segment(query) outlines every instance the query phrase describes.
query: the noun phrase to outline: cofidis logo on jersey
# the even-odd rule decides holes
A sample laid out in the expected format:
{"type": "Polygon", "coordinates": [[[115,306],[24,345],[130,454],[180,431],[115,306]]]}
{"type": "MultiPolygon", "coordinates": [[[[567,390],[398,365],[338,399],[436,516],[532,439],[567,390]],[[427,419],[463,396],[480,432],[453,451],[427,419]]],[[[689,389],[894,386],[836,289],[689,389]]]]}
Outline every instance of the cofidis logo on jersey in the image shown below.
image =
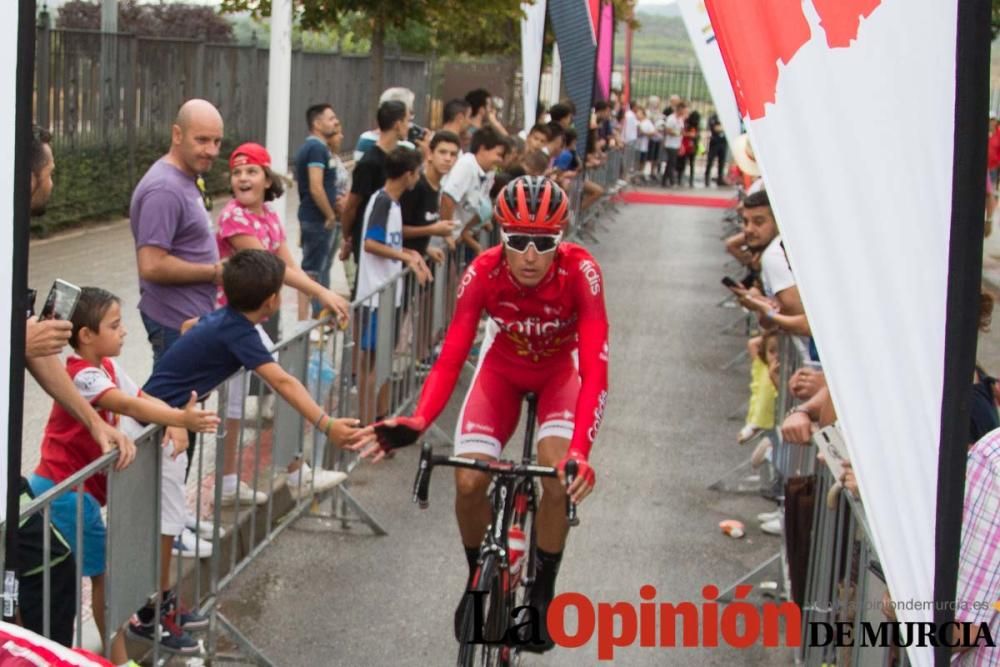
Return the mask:
{"type": "MultiPolygon", "coordinates": [[[[702,602],[660,602],[655,587],[647,585],[640,588],[638,605],[628,601],[594,603],[588,596],[575,592],[562,593],[554,598],[543,620],[536,609],[526,606],[512,609],[510,623],[502,637],[488,638],[481,632],[475,632],[472,643],[518,645],[541,642],[540,623],[544,623],[553,642],[563,648],[580,648],[596,637],[598,660],[614,660],[616,648],[636,647],[661,649],[726,646],[743,650],[758,645],[769,648],[799,648],[805,639],[809,646],[871,647],[947,646],[951,647],[996,646],[988,624],[947,624],[861,621],[859,631],[853,622],[809,621],[804,634],[801,609],[793,602],[766,602],[759,606],[746,600],[754,587],[746,585],[736,587],[733,602],[718,603],[719,589],[711,584],[702,588],[702,602]]],[[[485,620],[481,611],[477,611],[476,624],[481,628],[485,620]]]]}

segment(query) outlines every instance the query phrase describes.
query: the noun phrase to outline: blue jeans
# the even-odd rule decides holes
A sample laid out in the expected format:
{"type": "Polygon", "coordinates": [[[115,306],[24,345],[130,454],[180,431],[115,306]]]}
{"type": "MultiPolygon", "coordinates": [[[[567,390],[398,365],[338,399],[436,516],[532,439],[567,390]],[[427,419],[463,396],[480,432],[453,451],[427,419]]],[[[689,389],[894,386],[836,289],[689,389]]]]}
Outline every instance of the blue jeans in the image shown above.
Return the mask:
{"type": "Polygon", "coordinates": [[[141,317],[148,336],[153,351],[154,369],[163,355],[179,338],[181,334],[179,330],[168,327],[159,323],[140,311],[141,317]]]}
{"type": "MultiPolygon", "coordinates": [[[[300,228],[302,252],[302,258],[301,267],[304,272],[324,287],[329,289],[330,281],[330,271],[333,259],[333,247],[335,236],[335,230],[326,229],[323,221],[316,222],[305,220],[300,220],[300,228]]],[[[317,314],[321,308],[317,300],[313,299],[312,304],[313,315],[317,314]]]]}

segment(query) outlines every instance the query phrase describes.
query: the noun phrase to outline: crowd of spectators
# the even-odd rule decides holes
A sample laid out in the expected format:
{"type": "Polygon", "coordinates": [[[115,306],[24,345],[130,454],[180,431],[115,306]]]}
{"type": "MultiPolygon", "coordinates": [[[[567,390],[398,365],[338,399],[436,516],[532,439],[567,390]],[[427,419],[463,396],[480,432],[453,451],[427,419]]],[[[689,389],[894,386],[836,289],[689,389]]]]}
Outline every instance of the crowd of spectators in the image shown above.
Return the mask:
{"type": "MultiPolygon", "coordinates": [[[[818,430],[837,423],[837,416],[822,364],[781,238],[780,230],[746,136],[736,142],[739,152],[734,158],[743,176],[738,208],[738,230],[724,240],[725,248],[743,270],[727,286],[751,321],[747,350],[750,359],[749,398],[745,422],[736,437],[737,443],[756,443],[749,461],[755,467],[775,462],[775,438],[795,449],[811,445],[818,430]],[[782,364],[786,364],[788,403],[778,404],[782,364]],[[779,354],[779,337],[786,340],[784,355],[779,354]]],[[[996,379],[978,364],[972,380],[965,501],[960,557],[957,600],[965,603],[956,606],[956,640],[962,634],[962,625],[987,623],[994,638],[1000,630],[1000,612],[970,603],[1000,599],[1000,479],[1000,393],[996,379]]],[[[779,536],[785,541],[793,600],[802,605],[809,559],[813,477],[796,477],[796,470],[777,470],[782,487],[768,492],[780,501],[776,510],[757,515],[761,532],[779,536]],[[806,513],[801,510],[807,496],[806,513]]],[[[983,645],[957,648],[954,665],[997,664],[995,649],[983,645]]],[[[862,501],[857,479],[849,460],[844,460],[837,488],[862,501]]],[[[1000,158],[993,160],[994,147],[1000,156],[1000,133],[991,115],[989,182],[995,184],[1000,158]]],[[[984,287],[980,299],[980,332],[989,331],[994,300],[984,287]]],[[[860,573],[848,566],[837,584],[847,590],[856,590],[860,573]]],[[[892,621],[891,603],[882,605],[892,621]]],[[[890,660],[900,658],[896,650],[890,660]]]]}
{"type": "MultiPolygon", "coordinates": [[[[213,103],[191,99],[179,109],[165,154],[151,166],[135,188],[129,213],[139,279],[138,306],[153,359],[153,374],[143,382],[133,381],[117,360],[126,339],[122,313],[130,298],[99,287],[84,287],[72,320],[27,320],[27,367],[56,401],[47,426],[39,466],[21,486],[25,503],[117,448],[116,469],[128,468],[137,452],[133,440],[151,422],[168,427],[162,460],[159,592],[122,628],[103,628],[106,530],[101,510],[108,496],[104,476],[89,479],[82,494],[66,493],[53,507],[51,527],[34,520],[22,526],[26,555],[19,562],[23,577],[20,619],[29,628],[42,631],[41,577],[34,556],[45,530],[50,530],[51,637],[69,646],[74,622],[75,559],[91,585],[94,615],[115,664],[129,663],[124,637],[160,643],[162,649],[181,654],[197,653],[200,647],[191,633],[206,627],[208,619],[180,604],[170,570],[173,556],[207,557],[212,551],[212,524],[191,508],[185,488],[198,432],[215,432],[224,416],[223,469],[216,475],[223,507],[260,505],[269,497],[239,478],[238,442],[251,371],[336,445],[357,444],[372,436],[358,418],[330,418],[303,385],[278,365],[271,351],[279,334],[280,289],[286,285],[298,292],[300,320],[331,314],[345,326],[353,315],[359,351],[355,368],[373,368],[379,308],[398,320],[403,299],[427,315],[432,307],[427,290],[418,296],[398,290],[392,309],[369,298],[366,312],[350,313],[349,296],[368,297],[405,265],[424,286],[447,252],[468,260],[492,243],[492,201],[503,184],[522,174],[548,175],[568,187],[580,187],[585,207],[604,196],[603,187],[586,179],[584,170],[603,165],[606,151],[623,144],[609,103],[594,108],[585,156],[578,154],[572,104],[554,104],[523,137],[504,128],[490,92],[479,88],[444,105],[441,127],[433,132],[413,124],[413,93],[398,86],[382,94],[372,129],[358,137],[352,170],[342,157],[343,133],[334,106],[321,101],[307,108],[304,140],[293,156],[301,266],[294,257],[293,240],[274,205],[286,188],[265,147],[251,141],[222,156],[223,120],[213,103]],[[221,156],[228,163],[231,197],[214,217],[203,177],[221,156]],[[333,291],[330,272],[337,255],[344,261],[350,294],[333,291]],[[204,397],[224,384],[228,399],[215,410],[205,408],[204,397]],[[83,508],[82,544],[76,544],[78,505],[83,508]],[[72,348],[64,362],[59,355],[67,344],[72,348]]],[[[310,466],[303,452],[285,465],[285,484],[293,498],[329,490],[344,480],[344,473],[310,466]]],[[[32,209],[40,215],[51,191],[54,161],[47,133],[36,128],[32,150],[32,209]]],[[[385,387],[373,387],[370,372],[359,375],[359,416],[368,424],[385,414],[385,387]]],[[[417,343],[424,362],[430,363],[435,340],[428,330],[417,343]]]]}

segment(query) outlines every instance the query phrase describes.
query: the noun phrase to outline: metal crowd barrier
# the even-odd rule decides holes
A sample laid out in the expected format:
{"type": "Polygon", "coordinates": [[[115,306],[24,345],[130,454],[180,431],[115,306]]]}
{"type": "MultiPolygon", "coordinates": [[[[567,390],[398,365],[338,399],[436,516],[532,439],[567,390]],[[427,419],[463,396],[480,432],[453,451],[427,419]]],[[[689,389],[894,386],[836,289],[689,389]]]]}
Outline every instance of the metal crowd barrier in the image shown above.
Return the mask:
{"type": "Polygon", "coordinates": [[[882,611],[887,588],[883,572],[871,536],[864,508],[860,500],[846,490],[834,490],[839,486],[826,465],[816,474],[815,501],[802,621],[803,635],[796,662],[807,667],[821,667],[831,664],[854,666],[861,665],[910,665],[905,650],[889,646],[867,645],[862,647],[863,630],[862,623],[878,624],[889,620],[882,611]],[[828,646],[811,646],[810,623],[832,623],[852,623],[853,645],[837,648],[832,641],[828,646]]]}
{"type": "MultiPolygon", "coordinates": [[[[811,476],[814,467],[815,449],[811,446],[802,446],[784,442],[781,436],[780,422],[796,401],[788,388],[789,380],[802,361],[802,353],[793,335],[779,334],[779,383],[775,409],[775,423],[773,428],[762,430],[743,446],[752,447],[764,439],[769,439],[772,445],[769,461],[755,469],[751,460],[737,466],[711,485],[710,489],[723,492],[759,495],[775,500],[780,510],[785,511],[785,487],[789,479],[811,476]]],[[[737,586],[748,584],[759,584],[761,580],[774,581],[777,585],[777,590],[757,591],[761,595],[790,598],[792,589],[789,572],[790,567],[786,536],[786,526],[783,520],[780,546],[778,551],[722,591],[719,597],[720,601],[732,601],[737,586]]]]}
{"type": "Polygon", "coordinates": [[[600,243],[595,233],[599,231],[604,232],[610,231],[602,222],[617,212],[620,201],[619,196],[627,184],[626,162],[628,149],[617,148],[605,152],[603,162],[595,167],[589,168],[571,184],[569,192],[572,209],[571,222],[567,237],[574,241],[600,243]],[[584,180],[602,187],[603,194],[586,210],[582,209],[584,180]]]}
{"type": "MultiPolygon", "coordinates": [[[[218,641],[223,633],[244,657],[259,665],[272,664],[222,612],[219,603],[228,585],[287,527],[299,520],[316,519],[325,530],[347,530],[359,522],[380,536],[386,531],[351,493],[350,475],[359,463],[359,455],[334,447],[288,404],[278,399],[272,418],[265,417],[260,398],[253,416],[249,409],[251,372],[240,372],[219,386],[207,405],[215,405],[222,424],[215,435],[198,434],[192,449],[186,501],[194,519],[194,553],[172,556],[171,582],[183,604],[211,617],[201,658],[222,662],[234,659],[218,641]],[[285,467],[297,459],[313,467],[346,473],[346,480],[329,489],[288,485],[285,467]],[[234,458],[237,481],[267,495],[261,505],[248,502],[222,506],[222,471],[226,469],[227,445],[234,458]],[[238,415],[230,407],[230,392],[240,392],[238,415]]],[[[452,318],[459,281],[470,258],[463,245],[446,251],[443,263],[429,265],[434,279],[422,285],[408,268],[352,303],[350,326],[342,331],[331,318],[306,322],[271,348],[279,364],[308,388],[313,399],[333,417],[356,416],[366,423],[410,410],[439,351],[443,335],[452,318]]],[[[159,618],[161,446],[164,428],[151,426],[136,441],[138,452],[135,462],[121,473],[112,469],[118,452],[109,453],[22,508],[21,520],[41,512],[46,524],[46,567],[48,561],[52,501],[83,488],[84,481],[96,475],[108,475],[106,589],[104,647],[107,652],[110,638],[136,610],[155,598],[159,618]]],[[[77,498],[76,594],[75,646],[82,645],[82,495],[77,498]]],[[[615,186],[628,158],[622,151],[612,151],[607,163],[591,175],[615,186]]],[[[44,635],[51,635],[49,567],[44,568],[44,635]]],[[[164,652],[156,644],[146,656],[158,665],[164,652]]],[[[446,442],[452,437],[435,425],[430,432],[446,442]]],[[[492,244],[500,242],[496,230],[485,239],[492,244]]]]}
{"type": "MultiPolygon", "coordinates": [[[[27,589],[25,573],[20,573],[22,593],[19,606],[23,614],[29,607],[42,608],[42,625],[31,629],[47,637],[52,637],[52,602],[64,596],[73,596],[76,622],[73,629],[59,628],[60,634],[72,636],[73,646],[82,646],[84,620],[82,570],[87,551],[83,537],[84,501],[84,485],[93,478],[106,477],[107,501],[104,511],[106,526],[105,551],[106,555],[104,604],[102,609],[93,611],[102,619],[103,631],[100,638],[106,655],[110,651],[111,639],[137,609],[143,606],[159,588],[160,554],[160,500],[162,427],[148,427],[135,439],[136,457],[129,467],[121,471],[114,470],[119,451],[113,450],[56,485],[20,509],[19,526],[35,515],[42,515],[42,572],[29,575],[42,578],[41,599],[24,593],[27,589]],[[75,493],[76,535],[62,537],[75,543],[76,548],[66,560],[52,563],[53,540],[59,539],[53,532],[53,503],[75,493]],[[74,588],[53,591],[52,569],[66,562],[75,566],[74,588]]],[[[156,615],[159,620],[159,606],[157,602],[156,615]]]]}

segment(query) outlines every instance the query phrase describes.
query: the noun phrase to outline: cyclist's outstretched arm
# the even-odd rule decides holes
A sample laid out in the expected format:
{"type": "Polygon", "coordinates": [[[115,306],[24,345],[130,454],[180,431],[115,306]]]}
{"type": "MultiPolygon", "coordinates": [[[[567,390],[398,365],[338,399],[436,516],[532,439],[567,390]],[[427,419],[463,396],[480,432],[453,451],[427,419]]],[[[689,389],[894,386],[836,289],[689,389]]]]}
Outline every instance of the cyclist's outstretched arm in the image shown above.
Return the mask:
{"type": "Polygon", "coordinates": [[[558,467],[563,470],[567,459],[576,459],[580,470],[578,478],[568,490],[575,502],[580,502],[589,492],[594,483],[594,473],[587,460],[602,420],[607,399],[608,383],[608,334],[609,328],[604,298],[603,278],[595,262],[591,260],[584,271],[583,265],[574,283],[577,299],[579,346],[579,369],[581,385],[576,404],[574,432],[566,458],[558,467]]]}
{"type": "Polygon", "coordinates": [[[477,272],[477,263],[473,262],[464,275],[459,287],[454,316],[442,346],[442,351],[426,380],[413,416],[392,418],[374,426],[378,441],[377,446],[352,448],[361,451],[363,457],[370,457],[373,462],[379,461],[393,449],[412,444],[436,419],[447,404],[472,345],[478,328],[479,317],[485,302],[485,291],[477,272]]]}
{"type": "Polygon", "coordinates": [[[477,270],[477,262],[469,266],[460,283],[453,319],[442,345],[441,354],[427,377],[414,413],[414,417],[423,419],[426,426],[430,425],[438,417],[450,398],[473,343],[478,327],[480,315],[485,304],[484,275],[480,276],[477,270]]]}

